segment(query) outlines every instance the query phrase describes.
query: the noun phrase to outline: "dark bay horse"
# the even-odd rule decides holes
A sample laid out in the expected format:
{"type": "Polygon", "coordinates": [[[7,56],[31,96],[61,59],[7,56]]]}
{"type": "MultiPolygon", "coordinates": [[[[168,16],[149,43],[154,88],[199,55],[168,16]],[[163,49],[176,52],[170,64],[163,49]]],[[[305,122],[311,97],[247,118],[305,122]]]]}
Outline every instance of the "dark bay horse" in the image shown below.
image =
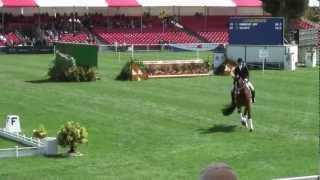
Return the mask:
{"type": "Polygon", "coordinates": [[[251,115],[251,92],[248,86],[245,81],[241,78],[236,79],[236,83],[235,87],[233,91],[234,103],[231,103],[225,107],[222,111],[223,115],[227,116],[228,115],[232,114],[234,111],[236,107],[239,113],[241,118],[240,120],[242,124],[243,125],[250,129],[250,132],[253,131],[253,125],[251,115]],[[244,112],[242,115],[242,107],[244,107],[244,112]]]}

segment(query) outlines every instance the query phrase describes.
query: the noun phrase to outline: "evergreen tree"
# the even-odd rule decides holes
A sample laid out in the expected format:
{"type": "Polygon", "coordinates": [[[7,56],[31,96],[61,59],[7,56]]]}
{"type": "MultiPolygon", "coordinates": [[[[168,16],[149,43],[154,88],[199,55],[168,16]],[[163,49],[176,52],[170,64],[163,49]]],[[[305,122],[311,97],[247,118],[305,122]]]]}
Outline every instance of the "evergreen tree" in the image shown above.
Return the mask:
{"type": "Polygon", "coordinates": [[[291,21],[292,20],[297,19],[304,15],[304,13],[308,6],[308,0],[261,0],[263,4],[263,10],[267,12],[272,14],[272,16],[283,17],[284,17],[285,23],[284,32],[285,30],[285,35],[287,39],[290,39],[288,28],[291,21]]]}
{"type": "Polygon", "coordinates": [[[282,16],[286,18],[287,20],[296,19],[300,17],[304,14],[304,12],[308,6],[308,0],[262,0],[263,4],[263,7],[265,11],[270,13],[274,16],[282,16]]]}

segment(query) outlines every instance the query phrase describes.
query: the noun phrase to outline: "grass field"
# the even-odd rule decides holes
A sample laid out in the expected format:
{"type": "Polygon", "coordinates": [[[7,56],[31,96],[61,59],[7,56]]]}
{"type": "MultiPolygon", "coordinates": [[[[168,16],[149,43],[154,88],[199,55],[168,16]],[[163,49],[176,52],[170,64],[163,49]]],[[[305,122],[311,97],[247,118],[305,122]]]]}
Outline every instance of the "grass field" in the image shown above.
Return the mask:
{"type": "MultiPolygon", "coordinates": [[[[48,130],[50,136],[54,136],[63,123],[71,120],[79,122],[87,128],[89,133],[89,144],[79,147],[84,156],[75,158],[59,158],[33,157],[0,159],[0,180],[34,180],[39,179],[54,180],[63,179],[67,180],[96,179],[121,180],[197,180],[201,170],[213,162],[225,162],[234,168],[241,180],[265,180],[278,177],[311,175],[319,173],[319,147],[318,143],[319,111],[319,69],[299,69],[295,72],[283,71],[251,71],[252,80],[257,90],[257,102],[253,107],[253,120],[256,130],[252,133],[241,127],[236,113],[228,117],[221,116],[221,108],[229,102],[229,93],[232,81],[230,77],[211,76],[211,77],[171,79],[157,79],[138,82],[123,82],[114,80],[124,62],[124,56],[119,60],[111,54],[99,54],[99,67],[100,81],[87,83],[45,83],[37,80],[45,79],[49,63],[52,59],[52,55],[0,55],[0,124],[4,124],[4,119],[7,114],[17,114],[21,116],[23,132],[30,135],[32,130],[42,123],[48,130]]],[[[146,59],[164,57],[182,59],[195,54],[169,54],[150,53],[143,55],[146,59]]],[[[15,143],[0,139],[0,148],[15,146],[15,143]]],[[[203,54],[204,58],[208,58],[211,54],[203,54]]]]}

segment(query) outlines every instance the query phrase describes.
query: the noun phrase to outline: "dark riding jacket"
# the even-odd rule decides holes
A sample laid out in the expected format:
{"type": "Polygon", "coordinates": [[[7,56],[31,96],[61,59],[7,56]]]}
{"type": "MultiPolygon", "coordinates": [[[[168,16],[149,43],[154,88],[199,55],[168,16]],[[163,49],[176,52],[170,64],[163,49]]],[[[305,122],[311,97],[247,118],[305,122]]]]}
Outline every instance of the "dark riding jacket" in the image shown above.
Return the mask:
{"type": "Polygon", "coordinates": [[[240,70],[240,66],[237,66],[234,71],[234,76],[235,74],[234,80],[234,84],[236,80],[240,77],[243,79],[249,79],[249,71],[246,65],[244,64],[243,64],[241,69],[240,70]]]}

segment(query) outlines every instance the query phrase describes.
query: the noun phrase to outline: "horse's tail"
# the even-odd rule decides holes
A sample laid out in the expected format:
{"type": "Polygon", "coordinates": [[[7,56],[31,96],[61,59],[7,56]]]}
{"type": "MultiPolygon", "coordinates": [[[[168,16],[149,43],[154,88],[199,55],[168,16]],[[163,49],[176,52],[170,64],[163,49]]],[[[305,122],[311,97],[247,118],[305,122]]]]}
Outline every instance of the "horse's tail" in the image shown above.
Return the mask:
{"type": "Polygon", "coordinates": [[[233,113],[236,107],[237,106],[233,103],[230,104],[225,106],[222,110],[223,115],[226,116],[227,116],[233,113]]]}

